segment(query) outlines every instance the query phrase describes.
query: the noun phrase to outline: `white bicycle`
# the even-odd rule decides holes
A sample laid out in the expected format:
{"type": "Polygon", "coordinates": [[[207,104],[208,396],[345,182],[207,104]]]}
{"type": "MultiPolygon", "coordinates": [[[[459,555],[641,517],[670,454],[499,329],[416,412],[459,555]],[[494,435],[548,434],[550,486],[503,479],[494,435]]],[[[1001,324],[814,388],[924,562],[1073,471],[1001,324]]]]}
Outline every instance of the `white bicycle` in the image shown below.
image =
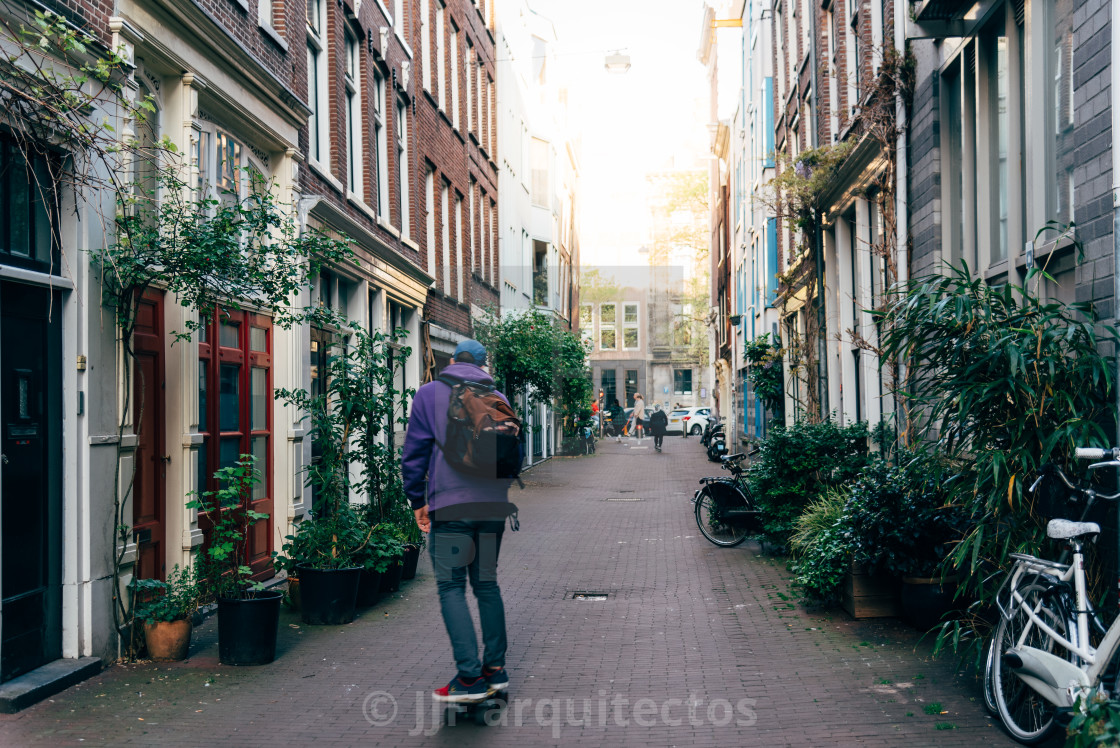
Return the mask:
{"type": "MultiPolygon", "coordinates": [[[[998,713],[1007,731],[1020,743],[1035,744],[1044,741],[1055,727],[1059,714],[1069,714],[1079,698],[1101,688],[1106,671],[1120,647],[1120,618],[1106,630],[1088,598],[1083,547],[1101,532],[1098,523],[1053,518],[1047,525],[1047,535],[1052,539],[1065,541],[1069,549],[1058,562],[1023,554],[1012,554],[1016,562],[996,597],[1001,616],[988,650],[988,662],[985,678],[985,699],[998,713]],[[1097,648],[1092,645],[1092,632],[1100,636],[1097,648]]],[[[1029,489],[1032,494],[1048,474],[1058,478],[1070,492],[1071,503],[1083,505],[1082,521],[1095,501],[1120,499],[1120,494],[1098,494],[1094,489],[1076,486],[1055,466],[1042,474],[1029,489]]],[[[1077,448],[1078,459],[1099,460],[1089,470],[1120,466],[1120,449],[1077,448]]]]}

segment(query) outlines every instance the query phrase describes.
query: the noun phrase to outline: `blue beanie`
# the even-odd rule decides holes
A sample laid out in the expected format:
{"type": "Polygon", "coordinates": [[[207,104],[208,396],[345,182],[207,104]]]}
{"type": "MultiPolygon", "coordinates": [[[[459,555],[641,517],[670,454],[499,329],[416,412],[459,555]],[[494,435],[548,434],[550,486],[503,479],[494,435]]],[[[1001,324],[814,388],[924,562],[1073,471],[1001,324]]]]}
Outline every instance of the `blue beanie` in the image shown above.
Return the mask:
{"type": "Polygon", "coordinates": [[[487,354],[486,350],[478,341],[471,339],[467,339],[459,342],[454,352],[454,359],[458,360],[459,354],[464,353],[468,354],[473,358],[476,365],[481,366],[486,365],[487,354]]]}

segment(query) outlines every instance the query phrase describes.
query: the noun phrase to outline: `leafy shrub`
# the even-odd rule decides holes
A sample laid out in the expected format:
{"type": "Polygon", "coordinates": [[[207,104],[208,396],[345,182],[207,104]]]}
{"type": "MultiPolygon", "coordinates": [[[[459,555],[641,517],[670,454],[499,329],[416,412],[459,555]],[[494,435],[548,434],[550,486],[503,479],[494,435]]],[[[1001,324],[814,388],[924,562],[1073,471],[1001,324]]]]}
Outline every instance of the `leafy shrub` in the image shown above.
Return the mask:
{"type": "Polygon", "coordinates": [[[850,488],[845,514],[846,525],[850,533],[855,563],[866,568],[872,574],[882,573],[898,577],[933,577],[957,540],[963,535],[965,520],[960,509],[949,504],[945,481],[945,464],[932,453],[902,449],[889,459],[876,458],[870,461],[850,488]]]}
{"type": "Polygon", "coordinates": [[[1093,746],[1115,746],[1120,744],[1120,704],[1107,698],[1098,691],[1086,698],[1080,696],[1074,707],[1074,716],[1067,728],[1065,748],[1089,748],[1093,746]]]}
{"type": "Polygon", "coordinates": [[[760,451],[747,476],[752,493],[762,511],[764,537],[774,545],[787,546],[796,520],[811,502],[829,488],[849,484],[858,474],[868,460],[867,425],[863,422],[841,428],[831,420],[814,424],[800,422],[789,428],[774,428],[760,444],[760,451]]]}
{"type": "Polygon", "coordinates": [[[845,521],[845,510],[848,499],[847,493],[842,490],[826,490],[824,495],[812,501],[794,523],[795,530],[790,539],[790,548],[794,559],[791,565],[794,587],[806,598],[812,601],[827,604],[835,603],[839,598],[845,573],[850,566],[852,557],[852,540],[845,521]]]}
{"type": "MultiPolygon", "coordinates": [[[[1115,325],[1097,325],[1098,315],[1088,302],[1068,305],[1039,298],[1031,289],[1040,271],[1030,270],[1024,286],[990,285],[963,266],[943,275],[915,279],[898,289],[886,312],[875,312],[882,331],[882,358],[905,360],[910,368],[906,386],[896,393],[922,437],[935,441],[941,451],[960,465],[958,477],[949,485],[953,501],[971,517],[971,527],[952,552],[952,564],[962,572],[962,593],[982,606],[991,602],[1002,578],[993,572],[1010,567],[1012,552],[1038,553],[1045,538],[1045,521],[1024,489],[1045,463],[1067,461],[1077,446],[1108,446],[1114,409],[1112,361],[1100,352],[1120,341],[1115,325]]],[[[944,629],[938,644],[968,645],[977,662],[983,661],[983,627],[970,617],[944,629]]]]}
{"type": "Polygon", "coordinates": [[[134,594],[136,619],[144,623],[171,622],[190,618],[197,610],[202,593],[202,581],[192,566],[181,569],[177,563],[168,574],[166,582],[156,579],[133,579],[129,586],[134,594]]]}

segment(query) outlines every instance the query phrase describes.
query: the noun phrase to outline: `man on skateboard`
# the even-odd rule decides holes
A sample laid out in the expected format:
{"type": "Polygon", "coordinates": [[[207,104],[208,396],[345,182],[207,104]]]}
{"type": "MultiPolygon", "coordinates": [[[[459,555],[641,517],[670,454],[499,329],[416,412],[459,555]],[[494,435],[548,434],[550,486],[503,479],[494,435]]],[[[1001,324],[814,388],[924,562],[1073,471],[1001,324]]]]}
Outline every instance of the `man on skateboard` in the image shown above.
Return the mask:
{"type": "Polygon", "coordinates": [[[421,531],[430,534],[430,551],[439,593],[441,612],[451,641],[457,672],[447,685],[433,691],[434,700],[451,703],[479,702],[508,687],[509,679],[504,669],[507,644],[503,603],[496,575],[497,560],[506,518],[517,509],[508,500],[509,478],[482,477],[455,469],[444,456],[453,383],[459,382],[478,383],[493,387],[493,379],[481,368],[486,362],[486,349],[475,340],[464,340],[456,347],[453,363],[444,369],[438,380],[420,386],[414,398],[402,454],[403,485],[421,531]],[[468,578],[478,603],[484,651],[480,662],[477,640],[464,592],[468,578]]]}

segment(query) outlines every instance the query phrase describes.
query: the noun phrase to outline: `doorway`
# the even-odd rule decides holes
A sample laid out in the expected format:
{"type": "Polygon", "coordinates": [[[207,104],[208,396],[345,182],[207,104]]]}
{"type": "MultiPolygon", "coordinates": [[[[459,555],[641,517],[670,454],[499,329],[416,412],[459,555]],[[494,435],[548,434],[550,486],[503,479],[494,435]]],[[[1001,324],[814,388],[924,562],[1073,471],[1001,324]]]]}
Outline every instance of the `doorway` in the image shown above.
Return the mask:
{"type": "Polygon", "coordinates": [[[61,307],[58,291],[12,282],[0,282],[0,681],[6,681],[30,671],[61,656],[61,524],[62,506],[61,307]]]}
{"type": "Polygon", "coordinates": [[[132,492],[133,506],[132,526],[137,555],[134,577],[144,579],[165,579],[165,497],[166,471],[170,460],[166,449],[164,399],[165,385],[163,343],[163,292],[148,291],[140,300],[133,335],[134,368],[132,388],[133,422],[138,434],[132,492]]]}

